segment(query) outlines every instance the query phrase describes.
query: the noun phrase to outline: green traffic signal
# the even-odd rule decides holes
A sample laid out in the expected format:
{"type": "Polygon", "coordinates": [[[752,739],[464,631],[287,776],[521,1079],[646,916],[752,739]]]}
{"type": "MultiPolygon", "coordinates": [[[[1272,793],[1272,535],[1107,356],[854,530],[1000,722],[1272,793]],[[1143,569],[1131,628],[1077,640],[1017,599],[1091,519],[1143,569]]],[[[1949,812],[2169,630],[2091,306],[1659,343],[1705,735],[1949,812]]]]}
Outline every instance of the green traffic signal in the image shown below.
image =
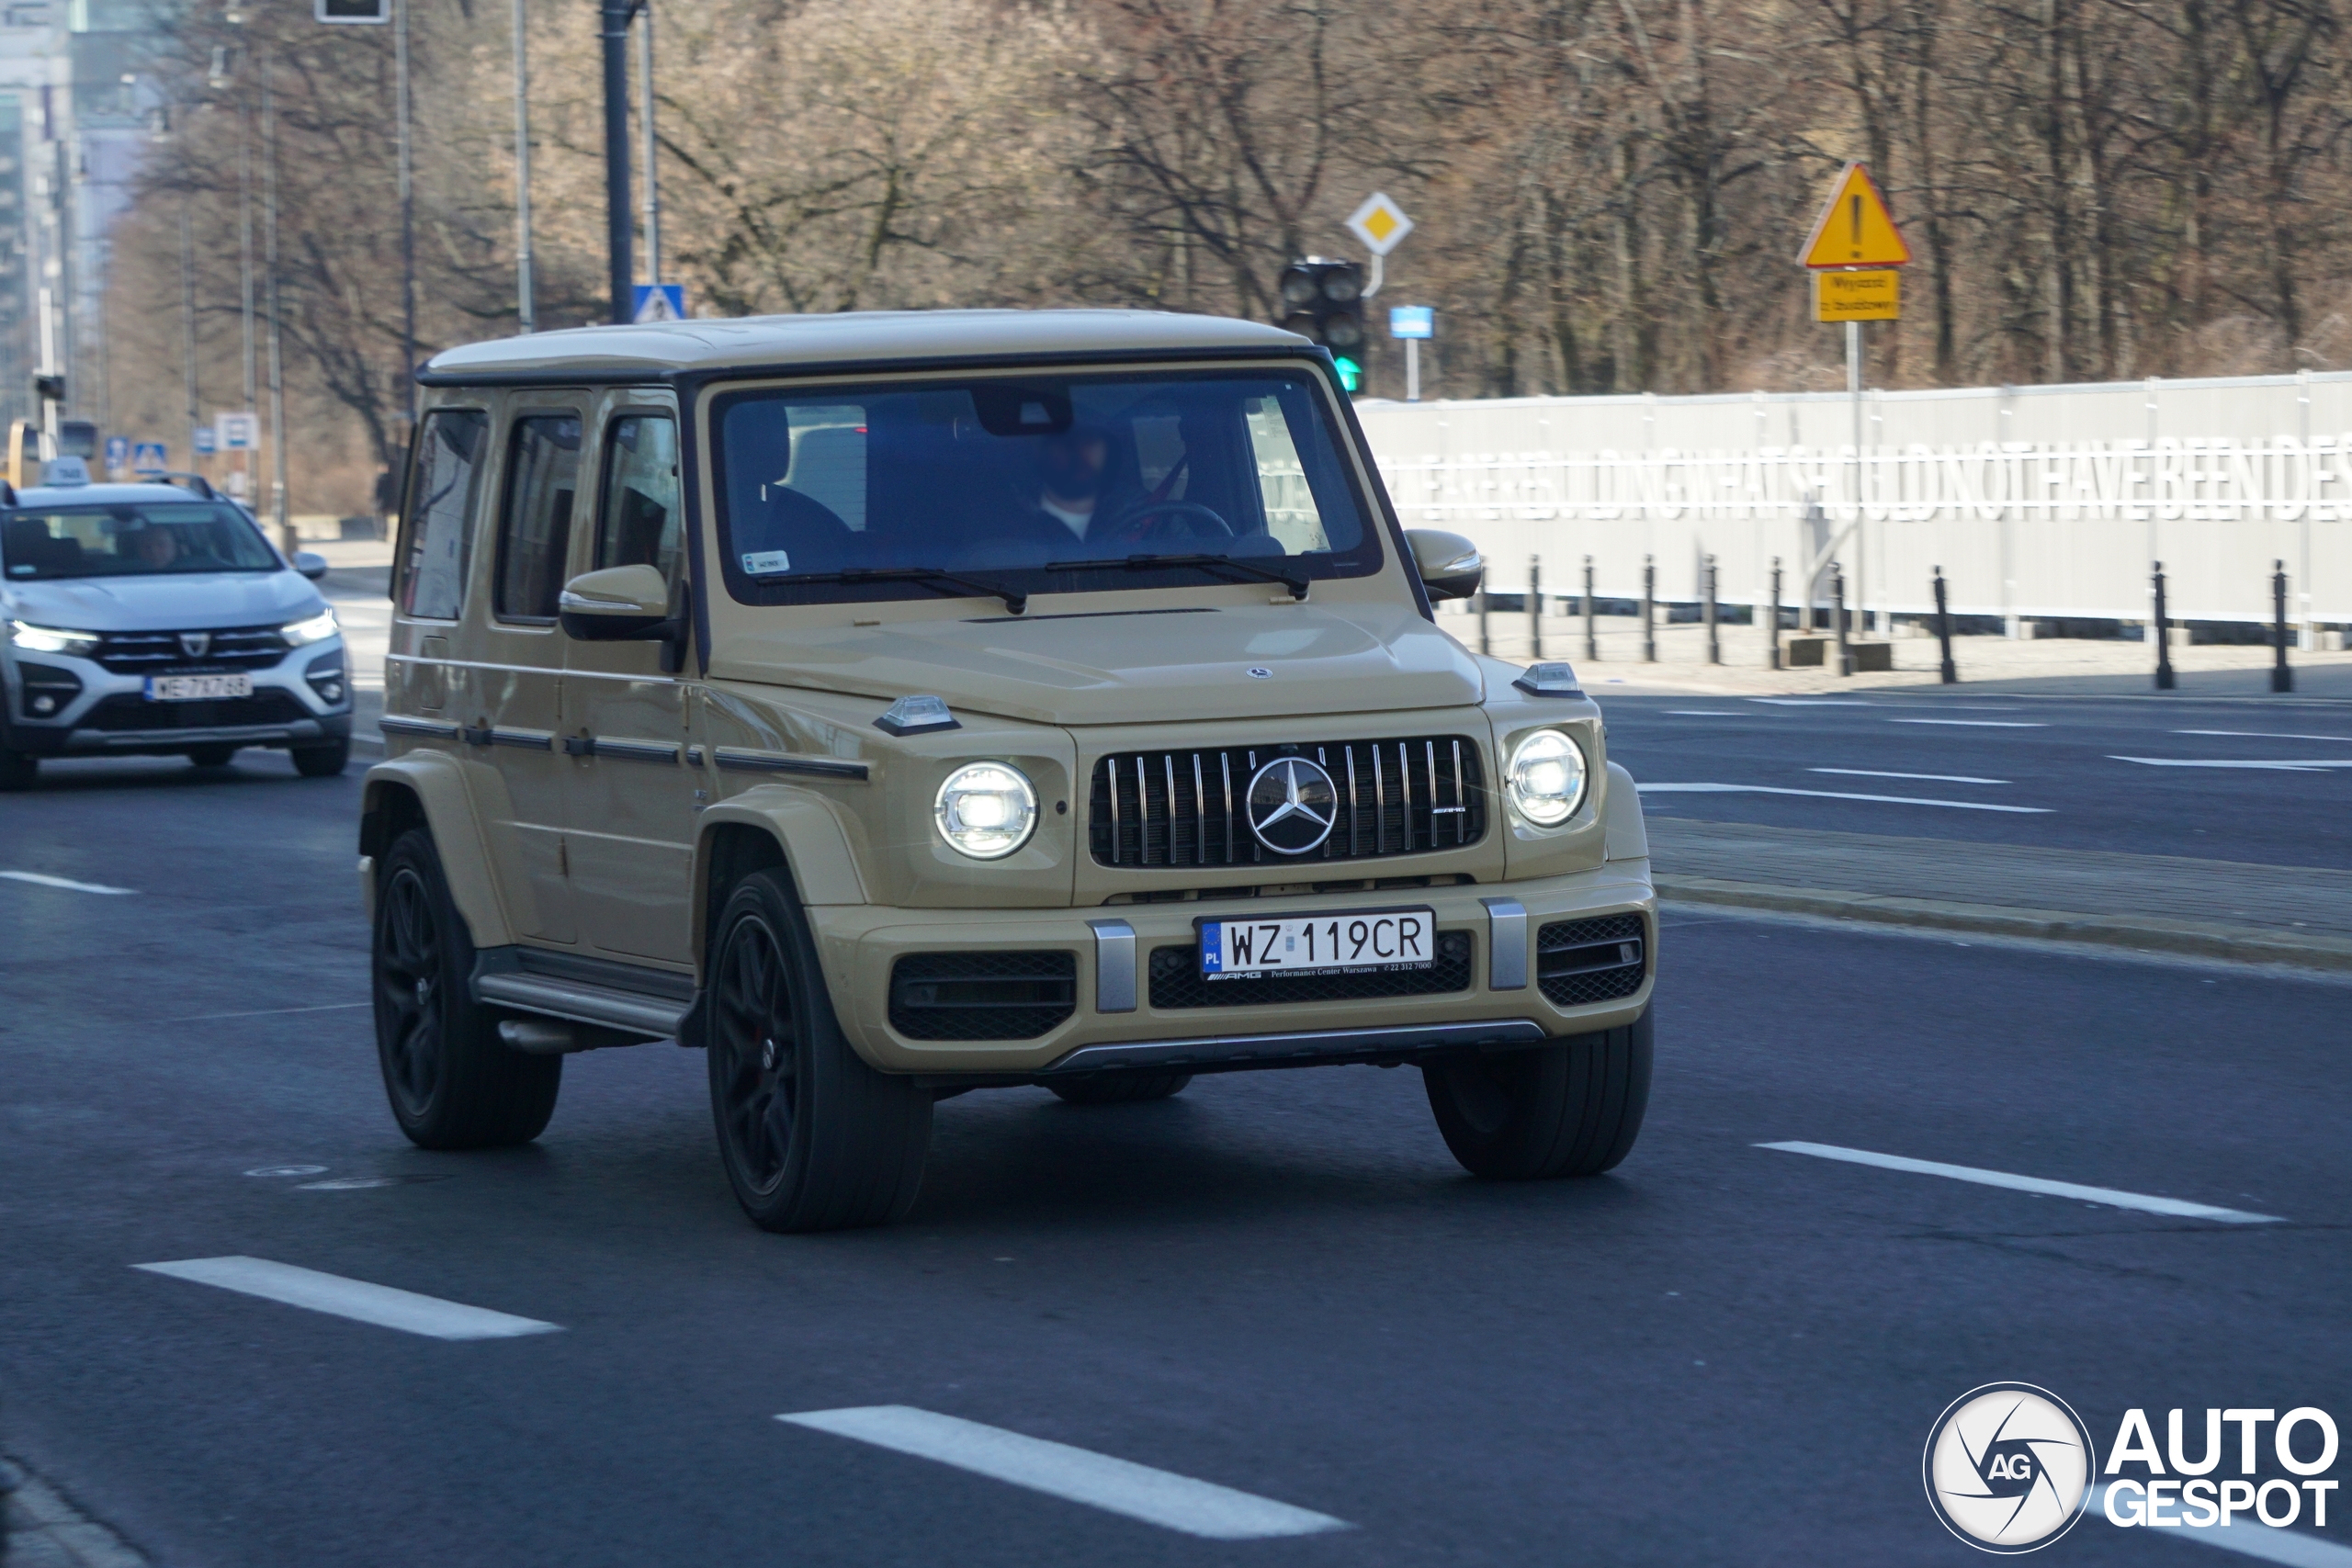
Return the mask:
{"type": "Polygon", "coordinates": [[[1353,393],[1361,389],[1363,379],[1363,368],[1354,359],[1342,355],[1334,355],[1334,365],[1344,390],[1353,393]]]}

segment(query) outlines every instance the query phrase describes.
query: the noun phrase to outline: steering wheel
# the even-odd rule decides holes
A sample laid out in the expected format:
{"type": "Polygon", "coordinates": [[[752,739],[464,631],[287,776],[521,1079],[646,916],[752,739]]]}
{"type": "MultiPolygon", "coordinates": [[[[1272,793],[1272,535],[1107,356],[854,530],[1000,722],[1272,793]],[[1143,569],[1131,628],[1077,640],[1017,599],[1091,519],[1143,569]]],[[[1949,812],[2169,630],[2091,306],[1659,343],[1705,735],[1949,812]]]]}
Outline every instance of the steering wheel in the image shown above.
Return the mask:
{"type": "Polygon", "coordinates": [[[1175,525],[1179,519],[1201,518],[1213,526],[1210,530],[1184,529],[1182,536],[1198,536],[1204,533],[1231,539],[1237,533],[1227,520],[1207,505],[1186,501],[1146,499],[1123,510],[1109,524],[1107,533],[1113,538],[1132,528],[1135,543],[1159,543],[1176,534],[1175,525]]]}

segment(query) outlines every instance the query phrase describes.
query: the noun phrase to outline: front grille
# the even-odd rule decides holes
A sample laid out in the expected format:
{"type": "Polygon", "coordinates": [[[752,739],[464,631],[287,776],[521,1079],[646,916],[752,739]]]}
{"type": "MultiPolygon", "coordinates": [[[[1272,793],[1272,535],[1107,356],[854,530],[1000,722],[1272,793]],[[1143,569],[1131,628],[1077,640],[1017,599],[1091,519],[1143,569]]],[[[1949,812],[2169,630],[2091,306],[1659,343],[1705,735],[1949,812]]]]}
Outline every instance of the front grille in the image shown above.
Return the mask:
{"type": "Polygon", "coordinates": [[[924,1040],[1020,1040],[1043,1035],[1072,1016],[1076,1000],[1076,959],[1070,951],[913,953],[899,958],[892,969],[889,1017],[894,1029],[905,1038],[924,1040]]]}
{"type": "Polygon", "coordinates": [[[288,724],[313,716],[289,694],[281,690],[263,690],[250,697],[191,702],[150,702],[136,694],[119,694],[96,703],[77,727],[109,732],[211,728],[288,724]]]}
{"type": "Polygon", "coordinates": [[[289,646],[275,626],[201,630],[184,634],[207,639],[202,654],[190,654],[181,644],[178,631],[114,632],[104,634],[95,660],[115,674],[148,674],[212,672],[272,667],[285,656],[289,646]]]}
{"type": "Polygon", "coordinates": [[[1464,991],[1471,987],[1473,942],[1465,931],[1441,931],[1436,938],[1434,962],[1429,969],[1316,976],[1284,976],[1206,981],[1200,976],[1198,945],[1170,945],[1153,949],[1150,960],[1150,1006],[1159,1010],[1375,998],[1464,991]]]}
{"type": "Polygon", "coordinates": [[[1423,852],[1475,843],[1484,836],[1486,807],[1478,747],[1468,737],[1446,736],[1196,750],[1120,753],[1097,760],[1090,786],[1090,848],[1096,863],[1114,866],[1303,865],[1423,852]],[[1318,762],[1330,774],[1338,795],[1336,821],[1320,847],[1295,857],[1275,853],[1258,842],[1247,821],[1245,795],[1259,768],[1283,756],[1300,756],[1318,762]]]}
{"type": "Polygon", "coordinates": [[[1538,985],[1544,997],[1557,1007],[1570,1007],[1620,998],[1638,991],[1646,975],[1648,951],[1642,917],[1633,913],[1547,924],[1539,929],[1537,941],[1538,985]]]}

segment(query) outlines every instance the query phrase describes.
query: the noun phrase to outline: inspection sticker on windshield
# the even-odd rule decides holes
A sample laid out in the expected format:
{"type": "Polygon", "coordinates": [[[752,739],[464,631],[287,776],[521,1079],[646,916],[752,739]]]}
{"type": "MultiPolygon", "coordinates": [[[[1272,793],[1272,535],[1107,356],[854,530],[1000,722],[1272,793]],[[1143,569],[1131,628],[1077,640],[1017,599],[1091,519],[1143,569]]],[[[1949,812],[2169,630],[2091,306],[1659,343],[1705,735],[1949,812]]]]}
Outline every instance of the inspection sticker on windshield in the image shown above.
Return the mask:
{"type": "Polygon", "coordinates": [[[1199,920],[1202,975],[1206,981],[1280,975],[1303,976],[1427,969],[1433,964],[1434,911],[1422,908],[1273,919],[1199,920]]]}
{"type": "Polygon", "coordinates": [[[752,576],[784,574],[790,570],[788,553],[781,550],[760,552],[746,552],[741,557],[744,572],[752,576]]]}
{"type": "Polygon", "coordinates": [[[145,696],[149,701],[200,701],[248,697],[253,694],[252,677],[247,674],[209,674],[180,676],[150,676],[145,681],[145,696]]]}

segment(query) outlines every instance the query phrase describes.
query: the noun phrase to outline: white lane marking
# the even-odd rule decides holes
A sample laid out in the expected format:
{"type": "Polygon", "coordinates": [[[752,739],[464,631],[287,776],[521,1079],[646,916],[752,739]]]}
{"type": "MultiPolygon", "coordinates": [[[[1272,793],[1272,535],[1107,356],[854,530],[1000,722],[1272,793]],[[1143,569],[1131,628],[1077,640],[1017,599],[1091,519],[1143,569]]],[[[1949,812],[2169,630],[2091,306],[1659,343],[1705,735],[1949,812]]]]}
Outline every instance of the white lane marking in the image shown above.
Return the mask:
{"type": "Polygon", "coordinates": [[[1758,1144],[1759,1147],[1917,1174],[1933,1175],[1963,1181],[2178,1217],[2205,1219],[2237,1224],[2283,1223],[2282,1217],[2222,1208],[2158,1196],[2153,1196],[1808,1142],[1793,1141],[1758,1144]]]}
{"type": "Polygon", "coordinates": [[[2352,737],[2284,732],[2256,732],[2198,729],[2179,729],[2171,733],[2188,736],[2306,739],[2346,743],[2352,743],[2352,737]]]}
{"type": "Polygon", "coordinates": [[[842,1436],[1205,1539],[1243,1540],[1314,1534],[1352,1528],[1344,1520],[1260,1496],[1094,1452],[903,1404],[778,1415],[781,1422],[842,1436]]]}
{"type": "Polygon", "coordinates": [[[1741,716],[1738,713],[1721,710],[1663,710],[1667,716],[1741,716]]]}
{"type": "Polygon", "coordinates": [[[2109,759],[2143,765],[2172,767],[2320,772],[2352,767],[2352,758],[2326,760],[2249,760],[2161,759],[2111,754],[2109,759]]]}
{"type": "Polygon", "coordinates": [[[1920,725],[1984,728],[2047,728],[2046,724],[2037,721],[1991,720],[1971,720],[1935,718],[1892,718],[1889,722],[1920,725]]]}
{"type": "Polygon", "coordinates": [[[226,1020],[266,1016],[309,1013],[328,1010],[345,1010],[372,1007],[372,1002],[358,1002],[347,1004],[333,1004],[219,1013],[207,1015],[194,1015],[160,1021],[166,1023],[226,1020]]]}
{"type": "Polygon", "coordinates": [[[446,1340],[500,1338],[560,1331],[560,1325],[252,1257],[225,1257],[133,1265],[138,1269],[200,1283],[368,1324],[446,1340]]]}
{"type": "Polygon", "coordinates": [[[1822,699],[1767,698],[1756,697],[1746,700],[1762,705],[1790,706],[1860,706],[1878,705],[1864,701],[1847,699],[1822,699]]]}
{"type": "Polygon", "coordinates": [[[1815,773],[1892,778],[1935,782],[1952,782],[1979,784],[2007,784],[2011,781],[1965,775],[1949,775],[1824,767],[1813,767],[1806,771],[1815,773]]]}
{"type": "Polygon", "coordinates": [[[2024,814],[2051,814],[2051,808],[2045,808],[1919,797],[1902,797],[1879,795],[1713,783],[1641,783],[1636,786],[1642,795],[1659,793],[1752,793],[2024,814]]]}
{"type": "MultiPolygon", "coordinates": [[[[2352,1568],[2352,1549],[2293,1529],[2267,1527],[2252,1521],[2234,1521],[2226,1531],[2218,1527],[2172,1529],[2172,1539],[2194,1541],[2293,1568],[2352,1568]]],[[[2104,1518],[2109,1482],[2093,1485],[2086,1506],[2090,1514],[2104,1518]]]]}
{"type": "Polygon", "coordinates": [[[135,893],[133,889],[82,882],[43,874],[12,870],[0,872],[0,878],[49,887],[101,895],[130,895],[135,893]]]}

